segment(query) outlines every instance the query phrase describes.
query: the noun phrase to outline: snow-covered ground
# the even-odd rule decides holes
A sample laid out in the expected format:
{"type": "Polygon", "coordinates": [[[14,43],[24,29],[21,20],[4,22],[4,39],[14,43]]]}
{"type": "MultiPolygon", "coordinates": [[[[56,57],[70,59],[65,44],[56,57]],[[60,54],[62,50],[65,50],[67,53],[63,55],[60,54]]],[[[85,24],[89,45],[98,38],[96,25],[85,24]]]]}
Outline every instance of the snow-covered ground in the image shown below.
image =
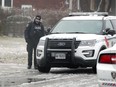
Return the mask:
{"type": "Polygon", "coordinates": [[[37,71],[39,70],[29,69],[31,70],[26,69],[25,65],[21,64],[13,64],[9,63],[11,64],[0,63],[0,71],[3,71],[1,72],[0,73],[0,87],[98,87],[97,81],[97,77],[96,74],[93,74],[91,69],[71,69],[73,70],[66,68],[51,68],[53,69],[49,72],[51,73],[41,73],[37,71]]]}
{"type": "Polygon", "coordinates": [[[27,63],[27,59],[26,44],[24,38],[15,38],[3,36],[4,37],[0,37],[0,63],[11,63],[26,64],[27,63]]]}
{"type": "Polygon", "coordinates": [[[26,44],[24,38],[15,38],[9,37],[3,36],[5,37],[0,37],[0,87],[72,87],[98,87],[97,80],[97,75],[93,73],[91,69],[77,69],[59,68],[52,68],[50,72],[51,73],[41,73],[37,70],[33,69],[28,70],[26,67],[27,67],[27,59],[26,44]]]}

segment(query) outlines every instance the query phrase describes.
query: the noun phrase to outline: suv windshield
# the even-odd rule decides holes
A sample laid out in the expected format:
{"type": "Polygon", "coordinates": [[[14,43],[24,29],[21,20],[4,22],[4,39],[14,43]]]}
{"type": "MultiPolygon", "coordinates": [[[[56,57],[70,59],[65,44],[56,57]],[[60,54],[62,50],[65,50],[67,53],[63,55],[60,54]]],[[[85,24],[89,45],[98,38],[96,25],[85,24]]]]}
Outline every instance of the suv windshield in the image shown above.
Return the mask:
{"type": "Polygon", "coordinates": [[[50,33],[83,33],[96,34],[100,34],[100,33],[102,29],[102,21],[100,20],[61,20],[54,28],[52,32],[50,33]]]}

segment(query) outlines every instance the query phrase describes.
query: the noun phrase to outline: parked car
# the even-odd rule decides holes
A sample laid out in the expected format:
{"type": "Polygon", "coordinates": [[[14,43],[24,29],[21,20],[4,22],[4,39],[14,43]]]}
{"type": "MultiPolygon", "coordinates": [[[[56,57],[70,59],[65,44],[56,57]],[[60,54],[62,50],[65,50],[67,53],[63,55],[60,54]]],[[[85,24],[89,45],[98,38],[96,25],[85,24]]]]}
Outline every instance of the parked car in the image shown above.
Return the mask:
{"type": "Polygon", "coordinates": [[[98,58],[97,65],[97,70],[98,82],[100,87],[116,87],[116,43],[113,47],[106,49],[100,52],[100,54],[98,58]]]}
{"type": "Polygon", "coordinates": [[[41,38],[37,47],[37,58],[38,70],[41,72],[49,72],[52,67],[66,67],[70,68],[87,67],[92,67],[93,71],[96,72],[96,66],[98,55],[100,51],[113,46],[116,41],[116,17],[114,16],[109,16],[108,14],[104,13],[98,13],[94,12],[96,13],[71,13],[70,16],[62,18],[50,32],[48,35],[44,36],[41,38]]]}

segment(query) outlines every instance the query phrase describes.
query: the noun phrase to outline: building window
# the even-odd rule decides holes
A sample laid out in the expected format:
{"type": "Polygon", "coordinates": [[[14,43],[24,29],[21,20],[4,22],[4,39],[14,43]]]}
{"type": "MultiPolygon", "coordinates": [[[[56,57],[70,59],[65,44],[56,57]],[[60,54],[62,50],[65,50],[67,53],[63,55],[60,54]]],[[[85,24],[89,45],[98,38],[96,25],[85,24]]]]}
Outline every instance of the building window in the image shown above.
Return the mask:
{"type": "Polygon", "coordinates": [[[11,0],[5,0],[4,6],[5,5],[7,7],[11,7],[11,0]]]}

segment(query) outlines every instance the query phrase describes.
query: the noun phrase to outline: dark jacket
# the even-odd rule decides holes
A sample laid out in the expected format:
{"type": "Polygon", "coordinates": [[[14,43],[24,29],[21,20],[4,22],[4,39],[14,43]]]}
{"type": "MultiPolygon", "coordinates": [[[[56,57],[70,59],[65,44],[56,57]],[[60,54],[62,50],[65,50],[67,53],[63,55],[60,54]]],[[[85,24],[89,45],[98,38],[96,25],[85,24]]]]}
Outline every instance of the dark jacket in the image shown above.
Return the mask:
{"type": "Polygon", "coordinates": [[[33,23],[35,22],[31,22],[29,23],[28,23],[24,32],[24,36],[27,43],[29,44],[33,44],[37,45],[39,41],[40,37],[44,36],[44,28],[42,23],[41,22],[38,24],[33,23]]]}

